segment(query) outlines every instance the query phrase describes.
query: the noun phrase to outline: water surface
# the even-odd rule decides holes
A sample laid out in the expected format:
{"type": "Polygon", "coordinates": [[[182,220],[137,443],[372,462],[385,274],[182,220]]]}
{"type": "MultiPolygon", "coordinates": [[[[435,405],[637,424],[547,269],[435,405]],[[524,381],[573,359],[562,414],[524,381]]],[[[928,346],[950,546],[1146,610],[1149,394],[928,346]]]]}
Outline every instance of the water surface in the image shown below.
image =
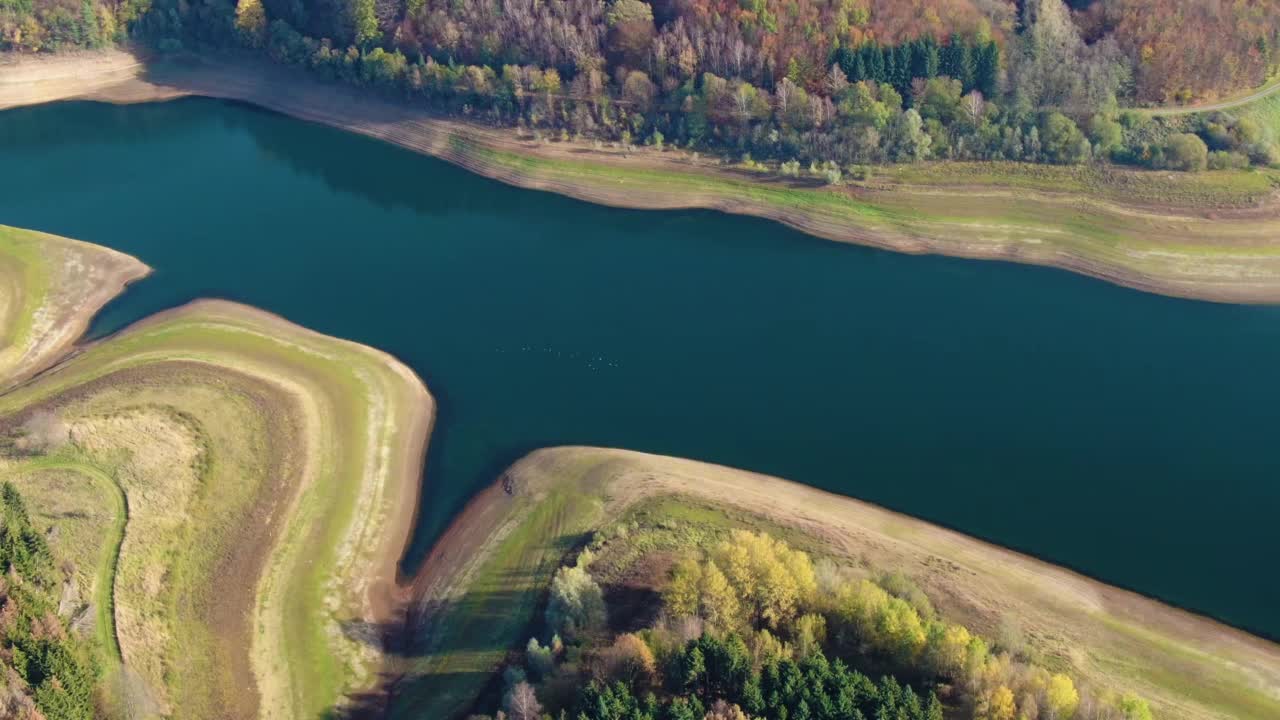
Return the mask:
{"type": "Polygon", "coordinates": [[[263,307],[309,327],[391,351],[423,375],[439,403],[413,563],[470,495],[528,450],[555,444],[598,444],[696,458],[777,475],[859,497],[956,528],[1278,638],[1280,506],[1280,309],[1216,305],[1146,295],[1055,270],[931,257],[910,257],[816,240],[768,222],[701,212],[619,211],[501,185],[377,142],[225,102],[195,99],[135,108],[76,103],[0,112],[0,223],[35,228],[118,248],[157,268],[100,317],[94,332],[104,333],[193,298],[217,295],[263,307]]]}

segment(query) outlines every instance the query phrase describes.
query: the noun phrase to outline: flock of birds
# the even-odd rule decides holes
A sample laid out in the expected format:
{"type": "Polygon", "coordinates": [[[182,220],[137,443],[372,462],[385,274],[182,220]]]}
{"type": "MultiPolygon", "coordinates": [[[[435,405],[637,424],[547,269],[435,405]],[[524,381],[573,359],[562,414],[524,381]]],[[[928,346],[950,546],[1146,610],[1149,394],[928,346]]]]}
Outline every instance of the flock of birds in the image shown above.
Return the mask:
{"type": "MultiPolygon", "coordinates": [[[[548,346],[523,345],[511,352],[524,353],[537,353],[565,360],[582,363],[591,371],[597,371],[621,367],[617,361],[609,359],[602,355],[572,351],[564,351],[548,346]]],[[[496,347],[494,351],[501,354],[508,352],[506,348],[496,347]]]]}

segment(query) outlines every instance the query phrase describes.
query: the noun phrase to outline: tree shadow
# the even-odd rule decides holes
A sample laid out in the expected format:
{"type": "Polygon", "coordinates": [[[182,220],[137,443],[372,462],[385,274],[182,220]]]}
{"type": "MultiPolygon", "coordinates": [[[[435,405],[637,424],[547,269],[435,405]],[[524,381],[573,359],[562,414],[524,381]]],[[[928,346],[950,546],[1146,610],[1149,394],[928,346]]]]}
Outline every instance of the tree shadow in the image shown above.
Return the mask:
{"type": "Polygon", "coordinates": [[[587,543],[590,533],[560,534],[546,542],[542,560],[529,566],[479,576],[461,597],[422,600],[408,604],[395,619],[377,624],[353,619],[339,624],[345,637],[378,650],[387,660],[387,669],[368,692],[348,698],[339,706],[330,709],[318,717],[348,720],[396,716],[427,717],[413,709],[429,700],[432,708],[420,711],[436,713],[441,705],[451,708],[448,715],[431,715],[432,720],[445,720],[495,706],[503,690],[503,678],[497,671],[520,651],[527,639],[540,630],[552,571],[587,543]]]}

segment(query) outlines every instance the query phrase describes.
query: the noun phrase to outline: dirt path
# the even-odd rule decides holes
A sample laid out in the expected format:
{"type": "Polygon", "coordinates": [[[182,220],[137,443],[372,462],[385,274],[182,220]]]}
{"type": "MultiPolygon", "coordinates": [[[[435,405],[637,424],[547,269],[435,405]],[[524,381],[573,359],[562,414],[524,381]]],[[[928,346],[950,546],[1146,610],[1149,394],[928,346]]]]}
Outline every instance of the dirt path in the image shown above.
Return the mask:
{"type": "Polygon", "coordinates": [[[1133,111],[1152,116],[1178,116],[1198,113],[1228,110],[1261,100],[1280,92],[1280,77],[1276,77],[1251,93],[1217,102],[1184,106],[1173,106],[1154,108],[1135,108],[1133,111]]]}

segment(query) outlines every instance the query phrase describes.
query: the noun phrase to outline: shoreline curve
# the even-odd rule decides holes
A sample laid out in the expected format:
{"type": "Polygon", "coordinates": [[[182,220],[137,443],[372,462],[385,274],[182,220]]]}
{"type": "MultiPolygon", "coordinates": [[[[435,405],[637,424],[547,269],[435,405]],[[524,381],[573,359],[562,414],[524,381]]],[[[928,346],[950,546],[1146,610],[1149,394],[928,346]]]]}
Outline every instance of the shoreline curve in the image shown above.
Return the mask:
{"type": "Polygon", "coordinates": [[[1272,191],[1261,204],[1240,208],[1148,207],[1077,193],[972,186],[861,188],[838,192],[801,182],[766,181],[710,163],[648,150],[624,153],[565,143],[543,144],[474,123],[448,119],[343,86],[326,84],[298,70],[256,61],[223,58],[151,64],[130,53],[116,50],[0,64],[0,109],[72,99],[128,104],[197,96],[242,102],[306,121],[360,134],[443,160],[484,177],[527,189],[547,191],[606,206],[656,210],[706,209],[767,219],[820,238],[911,254],[933,254],[1053,267],[1137,290],[1176,297],[1231,303],[1280,304],[1280,191],[1272,191]],[[1006,211],[1012,222],[992,222],[987,215],[1006,211]]]}

